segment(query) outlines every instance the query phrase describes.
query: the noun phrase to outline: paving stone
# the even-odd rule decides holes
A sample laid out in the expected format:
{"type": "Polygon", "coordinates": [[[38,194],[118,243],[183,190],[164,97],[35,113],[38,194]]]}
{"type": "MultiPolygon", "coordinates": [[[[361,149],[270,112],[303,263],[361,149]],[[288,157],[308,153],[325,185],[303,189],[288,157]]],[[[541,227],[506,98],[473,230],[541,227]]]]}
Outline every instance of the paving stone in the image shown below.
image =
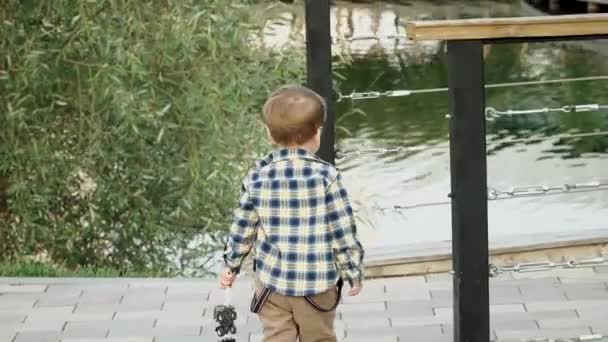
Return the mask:
{"type": "Polygon", "coordinates": [[[530,312],[539,311],[567,310],[591,309],[604,308],[608,307],[608,300],[571,300],[567,301],[547,301],[529,302],[525,303],[526,310],[530,312]]]}
{"type": "Polygon", "coordinates": [[[155,322],[152,318],[147,320],[141,320],[119,321],[113,321],[108,325],[109,331],[108,337],[119,337],[142,336],[153,336],[150,331],[153,329],[155,322]],[[151,335],[145,335],[142,333],[147,333],[151,335]]]}
{"type": "Polygon", "coordinates": [[[26,293],[42,293],[46,291],[47,285],[8,285],[2,284],[4,285],[0,285],[0,294],[5,294],[26,293]]]}
{"type": "Polygon", "coordinates": [[[429,283],[437,282],[448,283],[452,283],[453,279],[452,275],[448,273],[440,273],[438,274],[431,274],[425,275],[426,282],[429,283]]]}
{"type": "Polygon", "coordinates": [[[395,327],[376,328],[372,330],[361,328],[347,329],[346,333],[347,341],[350,336],[361,338],[367,337],[368,341],[375,340],[375,336],[385,336],[389,338],[395,337],[402,341],[432,341],[441,340],[444,336],[440,325],[431,325],[427,326],[395,327]]]}
{"type": "MultiPolygon", "coordinates": [[[[373,341],[376,342],[394,342],[398,341],[398,337],[396,336],[374,336],[373,341]]],[[[341,341],[346,342],[368,342],[370,341],[370,337],[351,336],[352,337],[346,337],[341,341]]]]}
{"type": "MultiPolygon", "coordinates": [[[[386,297],[389,299],[400,300],[427,300],[431,298],[430,293],[431,289],[423,277],[413,277],[411,278],[396,278],[387,280],[385,287],[386,287],[386,297]]],[[[444,290],[443,288],[436,290],[444,290]]],[[[445,291],[449,291],[449,289],[445,289],[445,291]]]]}
{"type": "Polygon", "coordinates": [[[186,311],[190,312],[197,311],[203,312],[206,306],[208,306],[206,302],[197,300],[185,301],[175,301],[171,299],[167,299],[162,307],[162,311],[170,312],[173,311],[175,312],[186,311]]]}
{"type": "Polygon", "coordinates": [[[556,319],[552,320],[538,320],[538,325],[543,329],[567,328],[582,328],[591,327],[593,322],[589,320],[583,319],[556,319]]]}
{"type": "MultiPolygon", "coordinates": [[[[156,337],[153,342],[201,342],[203,341],[201,337],[202,336],[178,336],[180,337],[172,336],[159,336],[161,337],[156,337]]],[[[248,341],[243,341],[246,342],[248,341]]]]}
{"type": "Polygon", "coordinates": [[[44,320],[32,322],[25,322],[18,327],[19,332],[31,331],[61,331],[67,322],[65,319],[56,319],[52,320],[44,320]]]}
{"type": "Polygon", "coordinates": [[[539,328],[537,323],[535,320],[531,319],[504,320],[493,320],[491,317],[491,329],[493,330],[497,329],[516,330],[534,330],[539,328]]]}
{"type": "Polygon", "coordinates": [[[9,295],[0,295],[0,311],[13,312],[13,313],[20,312],[29,312],[34,306],[38,298],[33,296],[27,295],[7,294],[9,295]]]}
{"type": "Polygon", "coordinates": [[[608,321],[604,317],[603,319],[591,321],[591,328],[593,333],[596,334],[601,334],[605,336],[608,336],[608,321]]]}
{"type": "Polygon", "coordinates": [[[426,287],[408,287],[400,289],[398,288],[387,288],[386,292],[384,296],[386,298],[396,300],[427,300],[431,299],[431,291],[447,291],[451,292],[451,289],[430,289],[426,287]]]}
{"type": "Polygon", "coordinates": [[[21,326],[19,327],[20,331],[61,331],[67,321],[67,317],[71,316],[73,308],[73,306],[65,307],[33,308],[21,326]]]}
{"type": "Polygon", "coordinates": [[[559,277],[560,281],[564,282],[564,280],[571,279],[578,279],[587,277],[591,277],[596,273],[590,268],[579,268],[575,269],[555,269],[539,272],[527,272],[521,273],[513,272],[513,277],[516,279],[535,279],[551,277],[559,277]]]}
{"type": "Polygon", "coordinates": [[[589,286],[588,288],[583,287],[579,288],[569,288],[565,290],[566,297],[570,300],[608,300],[608,290],[604,288],[601,289],[589,286]]]}
{"type": "Polygon", "coordinates": [[[434,315],[432,303],[431,301],[388,301],[386,304],[387,308],[387,312],[393,317],[414,316],[427,316],[434,315]]]}
{"type": "Polygon", "coordinates": [[[522,295],[525,301],[562,301],[567,300],[564,289],[560,286],[549,287],[525,286],[520,287],[522,295]]]}
{"type": "Polygon", "coordinates": [[[48,321],[65,321],[67,317],[71,316],[75,308],[74,306],[66,306],[62,307],[36,308],[32,309],[24,323],[36,323],[48,321]]]}
{"type": "Polygon", "coordinates": [[[6,330],[3,328],[1,329],[0,330],[0,341],[3,342],[13,342],[17,334],[15,331],[12,331],[6,330]]]}
{"type": "Polygon", "coordinates": [[[386,310],[386,306],[384,302],[380,303],[373,303],[351,304],[343,304],[337,307],[337,311],[341,313],[364,312],[371,312],[382,311],[386,310]]]}
{"type": "Polygon", "coordinates": [[[156,327],[150,331],[150,334],[155,337],[166,336],[200,336],[202,329],[202,325],[176,325],[178,326],[166,327],[156,327]]]}
{"type": "Polygon", "coordinates": [[[122,294],[108,294],[104,295],[96,294],[92,294],[84,292],[81,296],[78,301],[78,306],[115,306],[119,305],[123,298],[122,294]]]}
{"type": "Polygon", "coordinates": [[[509,280],[505,280],[500,282],[494,283],[494,287],[507,287],[534,288],[532,287],[541,288],[547,288],[558,287],[562,284],[559,277],[546,275],[545,277],[532,279],[526,278],[522,278],[509,280]]]}
{"type": "MultiPolygon", "coordinates": [[[[525,307],[521,304],[505,304],[503,305],[490,305],[490,311],[491,315],[497,313],[525,313],[525,307]]],[[[434,310],[436,315],[441,318],[446,320],[451,321],[453,316],[453,308],[436,308],[434,310]]]]}
{"type": "Polygon", "coordinates": [[[430,325],[449,324],[453,323],[452,322],[451,316],[448,320],[444,317],[434,316],[423,316],[417,317],[413,316],[411,317],[393,317],[389,320],[391,320],[391,326],[395,327],[412,326],[430,325]]]}
{"type": "Polygon", "coordinates": [[[40,298],[35,305],[37,307],[54,307],[71,306],[75,306],[79,301],[80,297],[80,293],[46,293],[44,297],[40,298]]]}
{"type": "MultiPolygon", "coordinates": [[[[451,325],[444,325],[443,327],[444,335],[448,336],[451,339],[448,341],[453,341],[454,332],[453,331],[453,326],[451,325]]],[[[497,341],[502,342],[502,340],[499,341],[494,331],[492,329],[490,332],[489,340],[492,341],[497,341]]],[[[520,342],[522,341],[518,341],[516,342],[520,342]]]]}
{"type": "Polygon", "coordinates": [[[108,327],[98,322],[68,322],[65,327],[62,333],[62,340],[73,338],[104,338],[108,335],[109,331],[108,327]]]}
{"type": "Polygon", "coordinates": [[[78,307],[74,313],[65,319],[69,322],[92,321],[110,321],[114,318],[115,312],[111,311],[87,312],[78,311],[78,307]]]}
{"type": "MultiPolygon", "coordinates": [[[[214,330],[203,330],[203,331],[200,337],[198,337],[201,342],[203,341],[206,342],[208,341],[211,342],[217,341],[218,337],[214,330]]],[[[250,333],[246,332],[237,332],[237,334],[233,336],[236,340],[237,342],[246,341],[250,341],[250,333]]],[[[158,338],[155,342],[159,342],[158,338]]],[[[173,340],[168,341],[173,342],[173,340]]]]}
{"type": "Polygon", "coordinates": [[[162,299],[156,299],[152,300],[129,300],[127,301],[123,300],[118,307],[117,311],[127,312],[140,311],[160,311],[162,308],[164,303],[162,299]]]}
{"type": "Polygon", "coordinates": [[[541,320],[564,319],[578,319],[579,317],[577,311],[572,309],[570,310],[538,311],[534,312],[498,312],[492,313],[491,317],[491,321],[505,321],[528,320],[541,320]]]}
{"type": "MultiPolygon", "coordinates": [[[[116,338],[102,338],[104,339],[96,338],[91,339],[87,338],[72,338],[62,339],[62,342],[153,342],[153,337],[118,337],[116,338]]],[[[179,340],[173,340],[177,342],[179,340]]]]}
{"type": "Polygon", "coordinates": [[[138,320],[142,321],[144,320],[148,321],[149,320],[153,321],[157,319],[161,316],[162,311],[158,310],[159,311],[126,311],[128,312],[120,311],[115,313],[113,320],[119,321],[130,320],[138,320]]]}
{"type": "Polygon", "coordinates": [[[50,330],[52,331],[33,331],[19,332],[13,342],[59,342],[60,335],[58,331],[50,330]]]}
{"type": "Polygon", "coordinates": [[[608,316],[608,311],[607,309],[608,307],[597,304],[596,306],[584,307],[579,308],[576,310],[580,318],[585,319],[598,319],[602,318],[606,319],[607,314],[608,316]]]}
{"type": "Polygon", "coordinates": [[[509,287],[503,286],[505,287],[492,287],[489,291],[490,299],[497,298],[502,298],[517,299],[517,300],[521,299],[521,294],[519,289],[520,288],[515,286],[513,287],[509,287]]]}
{"type": "Polygon", "coordinates": [[[25,320],[26,316],[27,315],[16,313],[18,314],[8,312],[4,312],[0,311],[0,328],[4,325],[17,324],[21,323],[25,320]]]}
{"type": "Polygon", "coordinates": [[[386,328],[390,327],[390,322],[388,318],[380,317],[367,317],[369,318],[349,319],[343,321],[347,331],[349,331],[352,329],[368,329],[373,328],[373,331],[377,331],[380,328],[386,328]]]}

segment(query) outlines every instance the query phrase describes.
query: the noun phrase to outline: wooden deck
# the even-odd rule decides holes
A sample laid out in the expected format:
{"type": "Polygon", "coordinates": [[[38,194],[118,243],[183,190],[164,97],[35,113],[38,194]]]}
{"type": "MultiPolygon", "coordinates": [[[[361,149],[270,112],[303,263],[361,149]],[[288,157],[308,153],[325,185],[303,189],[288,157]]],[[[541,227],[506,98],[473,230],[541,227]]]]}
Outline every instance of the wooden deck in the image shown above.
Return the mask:
{"type": "MultiPolygon", "coordinates": [[[[490,262],[503,267],[520,263],[545,261],[562,262],[571,259],[583,259],[608,255],[608,229],[602,229],[583,232],[556,234],[537,234],[526,236],[517,236],[490,241],[490,262]]],[[[439,241],[430,243],[398,245],[367,250],[366,275],[372,278],[418,275],[434,273],[443,273],[452,270],[452,247],[450,241],[439,241]]]]}

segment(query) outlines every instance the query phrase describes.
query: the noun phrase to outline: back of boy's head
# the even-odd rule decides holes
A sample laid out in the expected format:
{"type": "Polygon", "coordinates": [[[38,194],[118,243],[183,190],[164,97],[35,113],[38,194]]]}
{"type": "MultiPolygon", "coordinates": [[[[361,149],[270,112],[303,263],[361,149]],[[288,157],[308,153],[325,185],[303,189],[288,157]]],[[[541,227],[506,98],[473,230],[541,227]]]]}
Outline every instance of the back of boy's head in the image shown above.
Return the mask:
{"type": "Polygon", "coordinates": [[[276,143],[283,146],[298,145],[302,145],[314,137],[318,130],[324,123],[326,116],[326,105],[324,99],[319,95],[310,89],[296,85],[288,85],[280,88],[270,95],[263,108],[264,120],[271,136],[276,143]]]}

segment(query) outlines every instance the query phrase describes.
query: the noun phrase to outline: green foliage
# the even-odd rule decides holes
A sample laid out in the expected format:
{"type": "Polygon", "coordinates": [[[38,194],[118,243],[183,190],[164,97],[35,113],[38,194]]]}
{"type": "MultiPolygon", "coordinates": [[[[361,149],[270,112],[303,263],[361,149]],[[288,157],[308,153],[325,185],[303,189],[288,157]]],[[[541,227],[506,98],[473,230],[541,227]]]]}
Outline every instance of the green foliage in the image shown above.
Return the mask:
{"type": "Polygon", "coordinates": [[[136,272],[122,271],[110,268],[92,268],[86,267],[71,269],[64,266],[45,262],[0,262],[0,277],[87,277],[120,278],[164,277],[170,276],[170,274],[159,270],[148,270],[141,272],[136,272]]]}
{"type": "Polygon", "coordinates": [[[49,1],[26,1],[8,0],[0,3],[0,253],[0,261],[22,260],[24,256],[34,256],[73,269],[79,267],[112,268],[124,273],[155,269],[182,274],[187,270],[203,271],[204,262],[217,247],[217,234],[225,230],[239,187],[239,181],[255,156],[266,147],[258,113],[265,96],[280,83],[299,81],[303,64],[300,57],[275,53],[256,48],[252,39],[261,20],[251,17],[251,9],[238,1],[203,0],[127,1],[110,0],[90,1],[65,0],[49,1]]]}

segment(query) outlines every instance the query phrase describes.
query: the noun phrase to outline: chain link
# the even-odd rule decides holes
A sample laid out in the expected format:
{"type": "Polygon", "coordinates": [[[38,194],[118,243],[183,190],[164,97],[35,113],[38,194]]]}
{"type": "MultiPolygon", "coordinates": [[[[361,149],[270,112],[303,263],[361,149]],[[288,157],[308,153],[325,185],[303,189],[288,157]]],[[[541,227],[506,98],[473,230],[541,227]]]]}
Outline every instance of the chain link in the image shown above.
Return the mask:
{"type": "Polygon", "coordinates": [[[498,110],[492,107],[487,107],[485,111],[486,119],[491,121],[502,116],[528,115],[532,114],[545,113],[558,112],[569,113],[586,112],[597,111],[608,108],[608,105],[590,104],[585,104],[581,105],[568,105],[560,107],[547,107],[534,109],[520,110],[513,110],[511,109],[503,111],[498,110]]]}
{"type": "Polygon", "coordinates": [[[496,277],[501,274],[510,272],[519,273],[527,273],[532,272],[547,271],[558,268],[564,269],[587,268],[600,266],[608,264],[608,257],[596,257],[594,258],[578,260],[574,259],[570,259],[564,262],[555,262],[547,261],[537,262],[519,263],[512,266],[501,266],[493,264],[489,264],[489,277],[496,277]]]}
{"type": "MultiPolygon", "coordinates": [[[[587,191],[608,191],[608,181],[604,182],[600,181],[594,181],[594,182],[570,184],[566,184],[551,187],[542,185],[524,186],[513,187],[507,191],[501,191],[491,188],[488,191],[488,201],[498,200],[515,199],[515,198],[540,196],[552,194],[558,194],[575,193],[587,191]]],[[[426,207],[450,205],[452,201],[439,201],[437,202],[430,202],[401,205],[395,205],[391,208],[376,208],[380,210],[392,210],[399,211],[408,210],[426,207]]],[[[450,193],[447,197],[452,197],[450,193]]]]}
{"type": "Polygon", "coordinates": [[[376,41],[385,40],[404,40],[412,44],[412,41],[408,40],[406,36],[397,34],[390,35],[383,36],[369,35],[354,36],[346,37],[339,37],[333,38],[333,43],[348,42],[360,41],[371,40],[378,40],[376,41]]]}
{"type": "MultiPolygon", "coordinates": [[[[385,96],[391,96],[395,97],[400,96],[406,96],[423,93],[447,92],[450,89],[447,87],[440,87],[436,88],[386,91],[384,92],[377,91],[361,92],[353,92],[348,95],[339,94],[338,101],[339,102],[346,99],[359,100],[377,98],[385,96]]],[[[558,83],[565,83],[585,81],[589,81],[608,80],[608,75],[600,75],[598,76],[593,76],[569,78],[543,80],[529,81],[513,82],[490,84],[484,86],[487,88],[497,88],[512,87],[534,85],[540,85],[558,83]]],[[[599,105],[598,109],[589,109],[592,110],[607,109],[608,105],[599,105]]],[[[361,36],[361,39],[357,38],[355,40],[373,39],[369,36],[361,36]]],[[[566,107],[571,111],[570,106],[564,106],[557,109],[562,110],[566,107]]],[[[397,35],[396,35],[393,37],[402,37],[397,35]]],[[[376,37],[375,39],[380,39],[376,37]]]]}
{"type": "Polygon", "coordinates": [[[503,191],[492,188],[488,188],[488,200],[495,200],[503,198],[526,197],[544,195],[552,193],[567,193],[573,191],[579,190],[602,189],[608,190],[608,182],[596,181],[592,181],[594,182],[569,184],[566,183],[559,186],[547,186],[543,185],[521,186],[513,187],[509,190],[503,191]]]}
{"type": "Polygon", "coordinates": [[[357,100],[368,99],[372,99],[384,97],[400,97],[412,95],[412,91],[408,90],[393,90],[395,91],[376,92],[378,91],[362,92],[354,92],[348,95],[338,94],[339,96],[337,102],[341,102],[345,99],[357,100]]]}

